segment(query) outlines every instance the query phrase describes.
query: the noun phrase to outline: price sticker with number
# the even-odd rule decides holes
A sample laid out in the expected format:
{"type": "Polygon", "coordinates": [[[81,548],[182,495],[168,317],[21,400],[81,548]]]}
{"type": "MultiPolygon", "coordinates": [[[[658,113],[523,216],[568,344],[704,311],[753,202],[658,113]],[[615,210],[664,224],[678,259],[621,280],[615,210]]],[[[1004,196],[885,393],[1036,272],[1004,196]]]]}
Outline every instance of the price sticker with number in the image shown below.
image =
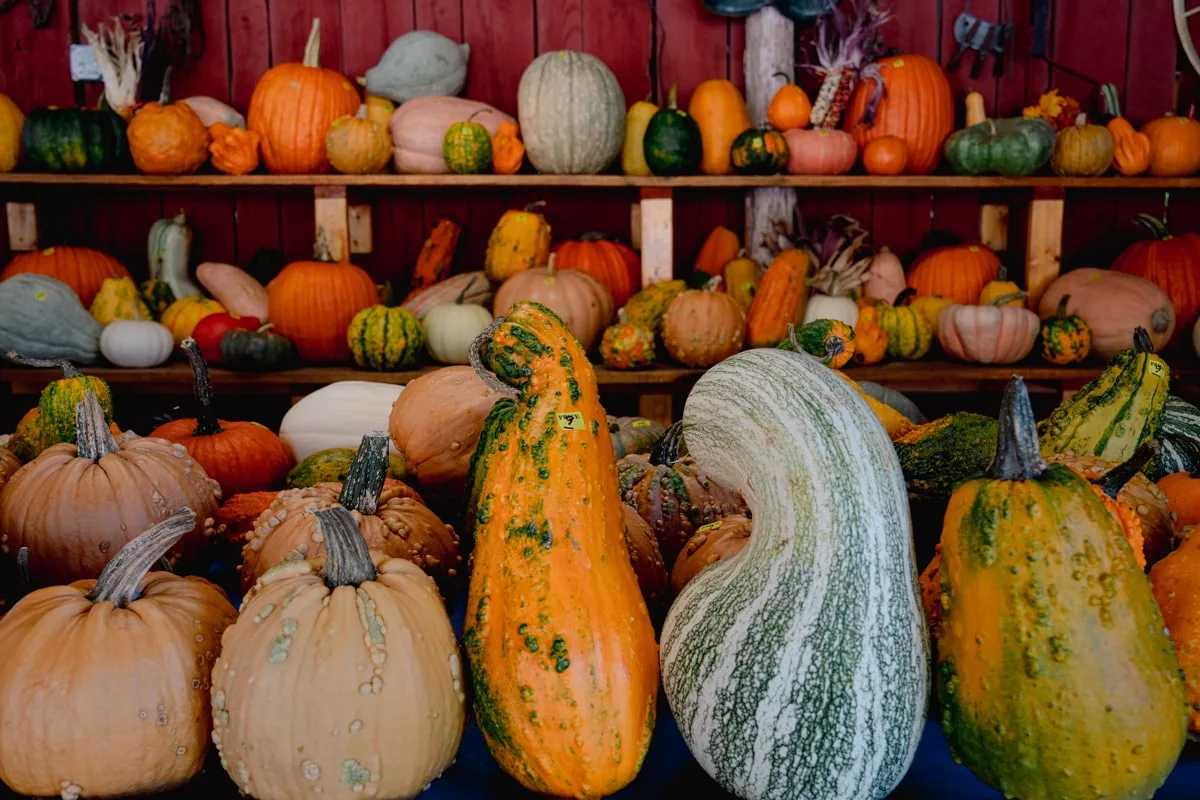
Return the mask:
{"type": "Polygon", "coordinates": [[[719,520],[717,521],[711,522],[701,526],[696,530],[697,534],[701,533],[705,533],[709,531],[715,530],[721,526],[721,522],[719,520]]]}
{"type": "Polygon", "coordinates": [[[647,419],[640,419],[633,421],[631,427],[635,429],[646,428],[652,426],[652,421],[647,419]]]}
{"type": "Polygon", "coordinates": [[[571,431],[582,431],[586,429],[583,414],[580,412],[557,412],[557,420],[559,429],[571,431]]]}

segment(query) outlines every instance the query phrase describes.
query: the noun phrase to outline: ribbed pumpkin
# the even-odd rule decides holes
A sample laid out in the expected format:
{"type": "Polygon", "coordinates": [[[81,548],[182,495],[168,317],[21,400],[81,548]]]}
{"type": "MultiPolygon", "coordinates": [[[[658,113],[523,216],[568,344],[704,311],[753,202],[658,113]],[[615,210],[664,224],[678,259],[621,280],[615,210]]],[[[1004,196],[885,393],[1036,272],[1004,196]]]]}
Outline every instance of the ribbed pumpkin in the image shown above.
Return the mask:
{"type": "Polygon", "coordinates": [[[0,173],[10,172],[15,169],[21,158],[21,136],[25,119],[24,115],[15,103],[6,95],[0,92],[0,173]]]}
{"type": "Polygon", "coordinates": [[[109,109],[62,108],[52,107],[30,109],[21,133],[23,158],[31,167],[57,172],[74,172],[86,170],[101,172],[117,172],[127,168],[128,156],[125,120],[109,109]]]}
{"type": "Polygon", "coordinates": [[[501,316],[519,302],[533,301],[555,313],[578,340],[585,350],[590,351],[607,325],[611,322],[614,312],[611,293],[602,283],[587,273],[576,270],[558,272],[556,268],[557,255],[552,255],[546,268],[523,271],[506,280],[496,293],[495,304],[496,316],[501,316]]]}
{"type": "Polygon", "coordinates": [[[488,172],[491,167],[492,159],[491,134],[482,124],[473,121],[474,114],[468,120],[454,123],[450,125],[443,140],[443,158],[453,172],[461,174],[478,174],[488,172]]]}
{"type": "Polygon", "coordinates": [[[582,52],[564,50],[542,53],[525,69],[518,86],[518,117],[528,159],[539,172],[554,174],[596,174],[608,167],[620,153],[623,140],[625,101],[620,85],[610,69],[597,57],[582,52]]]}
{"type": "Polygon", "coordinates": [[[350,263],[335,263],[330,260],[328,249],[318,241],[314,260],[295,262],[284,268],[267,286],[269,317],[276,326],[276,331],[292,342],[301,359],[314,363],[348,361],[352,355],[347,342],[347,331],[352,320],[359,311],[376,303],[378,295],[374,282],[364,270],[350,263]]]}
{"type": "Polygon", "coordinates": [[[320,67],[320,19],[314,19],[302,62],[277,64],[260,77],[251,97],[247,118],[248,129],[260,133],[263,162],[270,172],[282,174],[324,173],[330,169],[325,147],[326,135],[334,121],[341,117],[354,114],[360,105],[359,95],[350,81],[338,72],[320,67]]]}
{"type": "Polygon", "coordinates": [[[119,319],[132,320],[136,319],[151,320],[153,315],[141,298],[136,285],[130,277],[120,276],[105,279],[90,307],[89,311],[93,318],[103,326],[119,319]]]}
{"type": "Polygon", "coordinates": [[[1150,140],[1150,174],[1157,177],[1179,177],[1191,175],[1200,169],[1200,123],[1188,117],[1166,116],[1147,123],[1141,130],[1150,140]]]}
{"type": "Polygon", "coordinates": [[[934,171],[941,159],[943,143],[953,129],[955,116],[951,88],[944,71],[938,62],[926,56],[908,54],[884,59],[877,64],[885,88],[872,120],[869,108],[876,88],[874,79],[860,80],[849,103],[844,124],[845,130],[852,132],[861,150],[872,140],[884,136],[895,136],[903,140],[909,152],[907,170],[911,174],[928,174],[934,171]]]}
{"type": "Polygon", "coordinates": [[[880,301],[874,301],[877,322],[887,338],[887,356],[894,359],[916,360],[924,357],[928,352],[939,326],[929,324],[925,316],[910,306],[903,305],[904,297],[913,290],[907,290],[897,297],[895,305],[880,301]]]}
{"type": "Polygon", "coordinates": [[[15,256],[0,273],[0,282],[18,274],[30,273],[48,276],[63,282],[73,289],[86,309],[90,307],[106,278],[113,277],[131,277],[130,273],[119,261],[99,251],[84,247],[58,246],[15,256]]]}
{"type": "Polygon", "coordinates": [[[484,265],[484,270],[488,278],[498,282],[503,281],[519,272],[546,264],[550,254],[551,228],[541,212],[544,202],[538,201],[521,209],[505,211],[489,236],[484,265]]]}
{"type": "Polygon", "coordinates": [[[190,296],[174,301],[163,313],[160,320],[162,325],[171,331],[177,345],[193,334],[197,324],[206,317],[215,314],[225,313],[226,309],[217,301],[200,296],[190,296]]]}
{"type": "Polygon", "coordinates": [[[194,110],[187,103],[172,103],[170,84],[170,68],[167,69],[158,102],[150,102],[141,107],[129,124],[126,132],[132,157],[137,168],[144,173],[154,175],[177,175],[195,172],[207,161],[210,137],[206,127],[194,110]]]}
{"type": "Polygon", "coordinates": [[[532,791],[562,796],[612,795],[635,778],[653,731],[658,678],[654,632],[628,556],[620,498],[613,468],[614,454],[594,375],[586,354],[560,320],[535,304],[522,303],[509,310],[482,339],[481,351],[500,380],[484,379],[517,398],[496,405],[475,454],[480,485],[474,557],[463,642],[471,669],[476,717],[492,754],[502,769],[532,791]]]}
{"type": "Polygon", "coordinates": [[[957,359],[973,363],[1008,364],[1020,361],[1031,353],[1041,327],[1037,315],[1023,307],[1015,308],[1003,304],[1009,296],[1003,296],[998,302],[986,305],[954,305],[942,311],[939,321],[938,339],[947,354],[957,359]]]}
{"type": "Polygon", "coordinates": [[[1051,155],[1050,164],[1053,171],[1059,176],[1072,176],[1093,177],[1105,174],[1111,166],[1114,153],[1114,140],[1108,129],[1099,125],[1087,124],[1085,115],[1080,114],[1076,124],[1057,133],[1055,147],[1051,155]]]}
{"type": "Polygon", "coordinates": [[[1173,236],[1164,220],[1149,214],[1138,214],[1134,219],[1149,230],[1153,239],[1132,244],[1121,253],[1112,264],[1112,269],[1149,280],[1163,290],[1171,300],[1175,310],[1176,326],[1169,346],[1175,346],[1185,339],[1200,316],[1200,235],[1189,233],[1173,236]]]}
{"type": "Polygon", "coordinates": [[[194,340],[189,338],[181,344],[192,366],[197,417],[172,420],[156,428],[149,436],[184,445],[189,454],[221,488],[223,496],[282,488],[286,477],[295,463],[286,445],[269,429],[255,422],[219,420],[212,407],[213,389],[207,365],[194,340]]]}
{"type": "Polygon", "coordinates": [[[998,276],[1001,264],[995,252],[979,241],[945,246],[927,251],[917,258],[908,274],[907,285],[921,295],[934,295],[949,298],[962,305],[970,305],[977,302],[984,287],[998,276]]]}
{"type": "Polygon", "coordinates": [[[386,127],[367,117],[367,106],[363,103],[355,114],[344,116],[334,120],[324,138],[325,153],[330,164],[339,172],[347,174],[371,174],[383,171],[392,157],[392,142],[386,127]]]}
{"type": "Polygon", "coordinates": [[[373,305],[358,312],[352,319],[347,329],[346,340],[355,362],[358,366],[378,370],[391,370],[413,364],[424,347],[425,339],[422,325],[411,312],[402,308],[373,305]]]}
{"type": "Polygon", "coordinates": [[[751,128],[752,123],[744,98],[738,89],[731,81],[724,79],[710,79],[702,82],[693,90],[687,111],[700,128],[703,152],[700,168],[705,175],[728,175],[731,171],[731,157],[733,145],[741,134],[751,128]]]}
{"type": "Polygon", "coordinates": [[[858,157],[859,148],[853,136],[841,130],[825,128],[810,129],[793,129],[785,132],[785,140],[789,150],[788,173],[806,175],[830,175],[845,174],[852,169],[858,157]]]}
{"type": "Polygon", "coordinates": [[[746,316],[740,304],[727,293],[718,291],[714,288],[685,291],[672,301],[663,319],[661,333],[663,343],[670,356],[685,365],[695,367],[709,367],[741,350],[746,328],[746,316]]]}
{"type": "Polygon", "coordinates": [[[785,249],[777,255],[763,276],[747,313],[746,343],[751,347],[775,347],[786,337],[789,324],[797,325],[803,322],[807,304],[809,275],[811,268],[811,259],[807,253],[798,249],[785,249]]]}
{"type": "Polygon", "coordinates": [[[600,281],[611,291],[615,306],[622,307],[641,287],[641,261],[637,253],[631,248],[601,233],[584,233],[579,239],[560,243],[555,249],[556,256],[555,267],[559,271],[575,269],[585,272],[600,281]]]}

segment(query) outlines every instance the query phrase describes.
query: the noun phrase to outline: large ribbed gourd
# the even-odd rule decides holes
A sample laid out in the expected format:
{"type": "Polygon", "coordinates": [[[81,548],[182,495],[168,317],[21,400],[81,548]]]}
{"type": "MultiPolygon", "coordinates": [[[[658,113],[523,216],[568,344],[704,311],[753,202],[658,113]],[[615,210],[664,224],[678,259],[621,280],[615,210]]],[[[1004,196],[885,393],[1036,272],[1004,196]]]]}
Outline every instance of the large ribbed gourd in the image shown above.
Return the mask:
{"type": "Polygon", "coordinates": [[[754,533],[744,551],[702,571],[677,598],[662,629],[661,656],[664,688],[684,739],[700,765],[727,790],[743,798],[804,798],[808,800],[866,800],[885,797],[908,770],[924,726],[929,682],[929,646],[919,600],[906,492],[900,467],[886,432],[854,388],[812,356],[776,350],[754,350],[735,355],[709,370],[690,393],[683,414],[683,434],[691,454],[716,481],[744,495],[753,515],[754,533]]]}
{"type": "Polygon", "coordinates": [[[474,349],[499,379],[492,377],[474,351],[473,361],[489,386],[517,397],[496,406],[478,443],[474,480],[481,484],[464,641],[473,679],[476,716],[493,756],[502,768],[530,790],[555,796],[590,797],[613,794],[637,776],[653,731],[658,674],[654,632],[625,546],[623,512],[617,489],[613,449],[594,374],[583,349],[558,317],[541,305],[525,302],[515,305],[478,338],[474,349]]]}
{"type": "Polygon", "coordinates": [[[1067,466],[1049,465],[1041,458],[1028,395],[1020,378],[1013,378],[1003,400],[996,456],[986,476],[959,485],[951,498],[942,535],[938,684],[943,728],[956,759],[1005,796],[1030,800],[1093,798],[1132,800],[1151,797],[1174,767],[1186,734],[1185,700],[1178,662],[1150,588],[1117,521],[1083,477],[1067,466]]]}

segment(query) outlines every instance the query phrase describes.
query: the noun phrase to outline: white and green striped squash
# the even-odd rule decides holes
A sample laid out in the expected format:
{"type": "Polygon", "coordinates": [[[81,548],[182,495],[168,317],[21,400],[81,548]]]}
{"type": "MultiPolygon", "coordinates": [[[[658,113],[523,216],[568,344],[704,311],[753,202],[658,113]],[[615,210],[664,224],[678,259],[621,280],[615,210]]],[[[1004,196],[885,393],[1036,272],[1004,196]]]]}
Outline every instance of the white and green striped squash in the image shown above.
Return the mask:
{"type": "Polygon", "coordinates": [[[1150,479],[1156,481],[1169,474],[1177,472],[1200,472],[1200,409],[1176,396],[1169,396],[1166,402],[1162,423],[1158,435],[1161,451],[1147,466],[1143,472],[1150,479]]]}
{"type": "Polygon", "coordinates": [[[761,348],[740,353],[708,370],[687,398],[682,427],[691,454],[716,482],[743,494],[754,516],[755,533],[742,553],[707,568],[684,589],[670,609],[661,637],[662,683],[683,737],[699,764],[727,790],[743,798],[805,798],[809,800],[869,800],[885,797],[907,772],[923,729],[930,681],[929,644],[919,601],[911,526],[902,471],[885,430],[851,386],[811,356],[761,348]]]}

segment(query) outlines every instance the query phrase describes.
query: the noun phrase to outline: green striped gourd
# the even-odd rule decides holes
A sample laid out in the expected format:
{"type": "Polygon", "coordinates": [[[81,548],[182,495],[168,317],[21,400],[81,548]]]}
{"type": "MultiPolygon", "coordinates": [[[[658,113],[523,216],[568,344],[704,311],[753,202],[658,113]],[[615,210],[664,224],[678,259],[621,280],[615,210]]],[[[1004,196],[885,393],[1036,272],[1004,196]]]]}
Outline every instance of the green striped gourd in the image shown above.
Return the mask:
{"type": "Polygon", "coordinates": [[[1191,473],[1200,471],[1200,409],[1178,397],[1169,396],[1166,403],[1161,427],[1157,438],[1160,444],[1160,452],[1143,471],[1148,478],[1157,481],[1166,475],[1181,472],[1191,473]]]}
{"type": "MultiPolygon", "coordinates": [[[[331,448],[312,453],[300,461],[287,475],[286,486],[290,489],[311,487],[319,483],[345,481],[350,470],[356,451],[350,448],[331,448]]],[[[408,477],[403,457],[397,455],[390,454],[388,460],[387,478],[405,481],[408,477]]]]}
{"type": "Polygon", "coordinates": [[[709,567],[689,583],[671,608],[660,639],[663,685],[679,728],[694,757],[724,788],[743,798],[805,798],[809,800],[872,800],[886,796],[908,770],[924,725],[929,682],[929,646],[918,594],[905,487],[891,441],[855,389],[814,358],[771,348],[740,353],[710,369],[693,388],[683,412],[683,432],[691,453],[716,481],[745,494],[754,520],[754,534],[743,552],[709,567]]]}
{"type": "Polygon", "coordinates": [[[424,335],[422,324],[413,313],[403,308],[376,305],[360,310],[351,321],[347,331],[347,342],[356,364],[361,367],[382,370],[394,369],[413,364],[424,347],[424,335]]]}

